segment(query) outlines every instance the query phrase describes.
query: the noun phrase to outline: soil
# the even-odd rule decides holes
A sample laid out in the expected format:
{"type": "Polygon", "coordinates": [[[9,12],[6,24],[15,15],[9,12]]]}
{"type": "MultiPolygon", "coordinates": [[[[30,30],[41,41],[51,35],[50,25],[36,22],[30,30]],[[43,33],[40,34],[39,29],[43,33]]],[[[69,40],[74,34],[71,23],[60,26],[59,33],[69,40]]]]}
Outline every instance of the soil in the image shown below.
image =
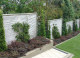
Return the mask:
{"type": "Polygon", "coordinates": [[[53,44],[54,46],[61,43],[62,42],[72,38],[73,37],[79,34],[80,32],[79,30],[75,32],[72,32],[72,33],[65,36],[60,36],[62,37],[52,40],[55,42],[53,44]]]}
{"type": "Polygon", "coordinates": [[[8,45],[8,49],[5,51],[4,52],[0,52],[0,57],[3,58],[16,58],[26,55],[24,54],[34,49],[39,48],[46,44],[49,44],[50,42],[50,40],[40,36],[39,36],[37,37],[36,37],[28,41],[28,43],[18,42],[19,41],[13,42],[12,41],[11,45],[8,45]]]}

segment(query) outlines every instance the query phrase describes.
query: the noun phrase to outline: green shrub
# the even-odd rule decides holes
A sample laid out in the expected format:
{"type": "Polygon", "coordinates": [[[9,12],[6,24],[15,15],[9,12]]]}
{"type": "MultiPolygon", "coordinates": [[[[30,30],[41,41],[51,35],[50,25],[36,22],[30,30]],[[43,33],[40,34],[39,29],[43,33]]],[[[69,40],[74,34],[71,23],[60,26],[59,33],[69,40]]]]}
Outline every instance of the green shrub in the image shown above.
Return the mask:
{"type": "Polygon", "coordinates": [[[50,29],[50,25],[49,24],[48,29],[46,32],[46,37],[50,39],[51,39],[50,29]]]}
{"type": "Polygon", "coordinates": [[[73,31],[77,31],[78,30],[78,26],[76,21],[74,21],[73,24],[73,31]]]}
{"type": "Polygon", "coordinates": [[[55,26],[54,25],[52,33],[54,38],[56,39],[60,37],[60,34],[57,27],[55,26]]]}
{"type": "Polygon", "coordinates": [[[72,32],[71,27],[70,25],[68,29],[68,34],[70,34],[72,32]]]}
{"type": "Polygon", "coordinates": [[[18,35],[16,37],[18,41],[21,41],[27,43],[30,37],[28,33],[29,27],[30,26],[26,23],[20,24],[22,23],[17,23],[13,25],[12,26],[14,31],[17,32],[18,35]]]}
{"type": "Polygon", "coordinates": [[[63,2],[62,6],[63,14],[63,21],[62,26],[63,24],[62,28],[63,32],[62,30],[62,35],[67,35],[68,33],[67,29],[66,28],[66,22],[69,21],[76,19],[75,18],[75,14],[73,6],[71,1],[69,0],[62,0],[63,2]]]}
{"type": "Polygon", "coordinates": [[[62,30],[62,35],[67,35],[68,33],[66,26],[66,23],[63,19],[62,30]]]}
{"type": "Polygon", "coordinates": [[[7,48],[6,44],[4,31],[3,22],[2,14],[2,10],[0,10],[0,51],[5,51],[7,48]]]}
{"type": "Polygon", "coordinates": [[[45,14],[43,13],[45,13],[43,9],[41,12],[41,20],[39,28],[40,28],[39,31],[40,31],[38,35],[38,36],[42,36],[46,37],[46,33],[45,22],[45,14]]]}
{"type": "Polygon", "coordinates": [[[75,14],[72,2],[69,0],[63,0],[64,6],[62,6],[63,10],[63,19],[66,19],[66,21],[74,20],[75,18],[75,14]]]}

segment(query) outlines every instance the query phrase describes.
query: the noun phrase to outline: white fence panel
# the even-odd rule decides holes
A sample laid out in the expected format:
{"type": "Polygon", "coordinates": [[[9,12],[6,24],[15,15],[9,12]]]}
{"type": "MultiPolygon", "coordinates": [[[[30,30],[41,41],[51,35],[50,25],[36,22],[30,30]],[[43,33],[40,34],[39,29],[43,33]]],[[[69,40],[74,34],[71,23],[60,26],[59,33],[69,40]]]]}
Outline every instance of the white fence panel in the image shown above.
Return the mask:
{"type": "Polygon", "coordinates": [[[12,25],[18,22],[20,23],[24,23],[22,22],[27,23],[28,23],[30,27],[29,31],[30,37],[31,38],[38,36],[37,35],[37,14],[35,13],[28,13],[24,14],[3,14],[3,20],[5,32],[5,36],[7,44],[10,44],[11,42],[16,40],[15,35],[16,37],[16,34],[12,28],[12,25]]]}

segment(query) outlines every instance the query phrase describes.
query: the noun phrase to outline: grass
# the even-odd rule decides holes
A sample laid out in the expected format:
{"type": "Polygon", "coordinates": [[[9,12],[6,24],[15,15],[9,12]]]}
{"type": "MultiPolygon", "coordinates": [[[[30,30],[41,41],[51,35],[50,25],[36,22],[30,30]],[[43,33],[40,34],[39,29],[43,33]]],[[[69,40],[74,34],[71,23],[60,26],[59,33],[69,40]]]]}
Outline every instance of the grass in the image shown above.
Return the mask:
{"type": "Polygon", "coordinates": [[[80,58],[80,34],[76,35],[78,36],[72,38],[72,39],[65,42],[61,44],[56,46],[58,48],[71,53],[74,54],[73,58],[80,58]]]}

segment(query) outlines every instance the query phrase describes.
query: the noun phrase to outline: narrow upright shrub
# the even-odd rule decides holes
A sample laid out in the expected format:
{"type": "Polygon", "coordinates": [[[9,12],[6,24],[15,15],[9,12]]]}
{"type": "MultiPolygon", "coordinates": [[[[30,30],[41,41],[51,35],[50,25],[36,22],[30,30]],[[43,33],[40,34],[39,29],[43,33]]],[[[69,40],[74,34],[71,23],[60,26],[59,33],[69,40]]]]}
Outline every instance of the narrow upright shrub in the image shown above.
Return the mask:
{"type": "Polygon", "coordinates": [[[77,31],[78,29],[77,22],[75,20],[73,23],[73,31],[77,31]]]}
{"type": "Polygon", "coordinates": [[[4,31],[3,22],[2,14],[2,10],[0,10],[0,51],[5,51],[7,48],[6,44],[4,31]]]}
{"type": "Polygon", "coordinates": [[[73,6],[71,1],[69,0],[65,0],[63,1],[64,5],[63,7],[62,5],[63,11],[63,18],[67,20],[66,21],[74,20],[75,16],[75,14],[73,6]]]}
{"type": "Polygon", "coordinates": [[[54,38],[56,39],[60,37],[60,34],[57,27],[55,26],[54,25],[52,33],[54,38]]]}
{"type": "Polygon", "coordinates": [[[63,19],[62,30],[62,35],[67,35],[68,33],[66,26],[66,23],[63,19]]]}
{"type": "Polygon", "coordinates": [[[50,29],[50,25],[49,24],[46,36],[47,38],[51,39],[50,29]]]}
{"type": "Polygon", "coordinates": [[[72,32],[71,27],[70,25],[68,29],[68,34],[70,34],[72,32]]]}
{"type": "Polygon", "coordinates": [[[73,6],[71,0],[62,0],[63,2],[62,6],[63,14],[63,22],[62,26],[63,24],[62,28],[63,32],[62,30],[62,35],[67,35],[68,31],[67,33],[66,24],[67,23],[65,22],[70,21],[75,19],[75,14],[73,6]]]}
{"type": "Polygon", "coordinates": [[[46,33],[45,26],[45,14],[43,13],[45,13],[43,9],[41,12],[41,19],[40,28],[40,32],[39,36],[43,36],[46,37],[46,33]]]}

